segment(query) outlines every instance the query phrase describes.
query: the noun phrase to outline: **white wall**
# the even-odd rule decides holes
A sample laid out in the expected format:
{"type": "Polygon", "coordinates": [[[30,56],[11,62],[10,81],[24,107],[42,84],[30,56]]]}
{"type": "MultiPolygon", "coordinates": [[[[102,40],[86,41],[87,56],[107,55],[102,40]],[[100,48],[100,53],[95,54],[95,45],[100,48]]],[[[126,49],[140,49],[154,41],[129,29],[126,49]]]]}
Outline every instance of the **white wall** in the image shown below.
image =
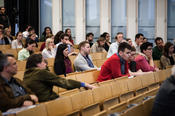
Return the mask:
{"type": "MultiPolygon", "coordinates": [[[[77,44],[84,40],[85,40],[85,34],[86,36],[85,29],[86,31],[85,10],[85,4],[86,0],[75,0],[75,44],[77,44]]],[[[156,23],[155,27],[156,29],[155,36],[159,36],[165,39],[164,41],[168,40],[167,39],[167,16],[166,11],[167,13],[167,1],[165,0],[156,0],[156,23]]],[[[127,38],[131,38],[134,43],[135,40],[135,35],[138,31],[138,0],[127,0],[127,38]]],[[[111,33],[111,0],[100,0],[100,10],[101,8],[100,15],[100,34],[106,31],[107,32],[111,33]]],[[[53,1],[52,18],[53,32],[54,34],[60,30],[62,30],[62,0],[51,0],[53,1]]]]}

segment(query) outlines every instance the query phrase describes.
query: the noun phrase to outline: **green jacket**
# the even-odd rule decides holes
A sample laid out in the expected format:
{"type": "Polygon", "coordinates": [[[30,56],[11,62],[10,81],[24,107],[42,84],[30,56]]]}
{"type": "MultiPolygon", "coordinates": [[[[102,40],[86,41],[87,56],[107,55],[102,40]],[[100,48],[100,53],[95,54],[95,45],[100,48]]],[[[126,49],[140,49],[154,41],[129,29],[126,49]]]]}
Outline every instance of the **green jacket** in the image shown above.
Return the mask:
{"type": "Polygon", "coordinates": [[[23,80],[24,82],[27,86],[29,88],[36,94],[39,99],[39,102],[43,102],[55,99],[59,97],[53,90],[53,87],[54,85],[57,86],[67,89],[72,89],[81,87],[81,83],[77,81],[73,80],[68,80],[64,78],[58,77],[54,74],[50,72],[47,70],[43,69],[43,70],[36,68],[31,68],[27,70],[26,70],[24,74],[24,78],[23,80]]]}
{"type": "Polygon", "coordinates": [[[159,49],[156,45],[153,49],[153,54],[152,52],[153,60],[160,60],[160,57],[161,59],[163,49],[159,49]]]}

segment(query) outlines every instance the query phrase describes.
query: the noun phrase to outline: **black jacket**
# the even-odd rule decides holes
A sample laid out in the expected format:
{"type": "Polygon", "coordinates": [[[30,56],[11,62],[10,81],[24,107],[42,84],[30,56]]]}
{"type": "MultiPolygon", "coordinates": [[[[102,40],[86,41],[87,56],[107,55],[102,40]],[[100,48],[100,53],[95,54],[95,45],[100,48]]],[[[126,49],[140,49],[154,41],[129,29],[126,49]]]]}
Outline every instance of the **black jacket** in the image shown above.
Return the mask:
{"type": "Polygon", "coordinates": [[[161,86],[158,93],[157,93],[154,103],[152,112],[152,116],[175,116],[175,77],[173,76],[170,77],[166,80],[164,82],[161,86]]]}

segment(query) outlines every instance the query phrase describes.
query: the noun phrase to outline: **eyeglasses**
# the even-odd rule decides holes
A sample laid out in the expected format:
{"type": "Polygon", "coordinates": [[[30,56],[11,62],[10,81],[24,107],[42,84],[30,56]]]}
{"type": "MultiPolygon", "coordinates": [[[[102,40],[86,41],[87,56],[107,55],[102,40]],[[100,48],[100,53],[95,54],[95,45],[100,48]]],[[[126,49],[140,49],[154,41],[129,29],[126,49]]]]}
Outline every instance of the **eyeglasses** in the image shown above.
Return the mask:
{"type": "Polygon", "coordinates": [[[147,50],[152,50],[152,48],[147,48],[147,50]]]}

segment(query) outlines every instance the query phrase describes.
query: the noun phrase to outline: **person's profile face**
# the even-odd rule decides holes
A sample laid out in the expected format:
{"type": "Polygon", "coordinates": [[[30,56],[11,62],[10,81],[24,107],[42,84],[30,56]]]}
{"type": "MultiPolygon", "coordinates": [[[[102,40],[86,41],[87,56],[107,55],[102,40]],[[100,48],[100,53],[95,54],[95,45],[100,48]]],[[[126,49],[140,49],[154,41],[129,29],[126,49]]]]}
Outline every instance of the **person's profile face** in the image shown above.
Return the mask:
{"type": "Polygon", "coordinates": [[[120,51],[119,53],[122,58],[127,61],[128,61],[131,55],[131,50],[130,50],[126,48],[125,49],[124,51],[120,51]]]}
{"type": "Polygon", "coordinates": [[[0,10],[3,15],[5,12],[5,8],[3,7],[2,6],[1,10],[0,10]]]}

